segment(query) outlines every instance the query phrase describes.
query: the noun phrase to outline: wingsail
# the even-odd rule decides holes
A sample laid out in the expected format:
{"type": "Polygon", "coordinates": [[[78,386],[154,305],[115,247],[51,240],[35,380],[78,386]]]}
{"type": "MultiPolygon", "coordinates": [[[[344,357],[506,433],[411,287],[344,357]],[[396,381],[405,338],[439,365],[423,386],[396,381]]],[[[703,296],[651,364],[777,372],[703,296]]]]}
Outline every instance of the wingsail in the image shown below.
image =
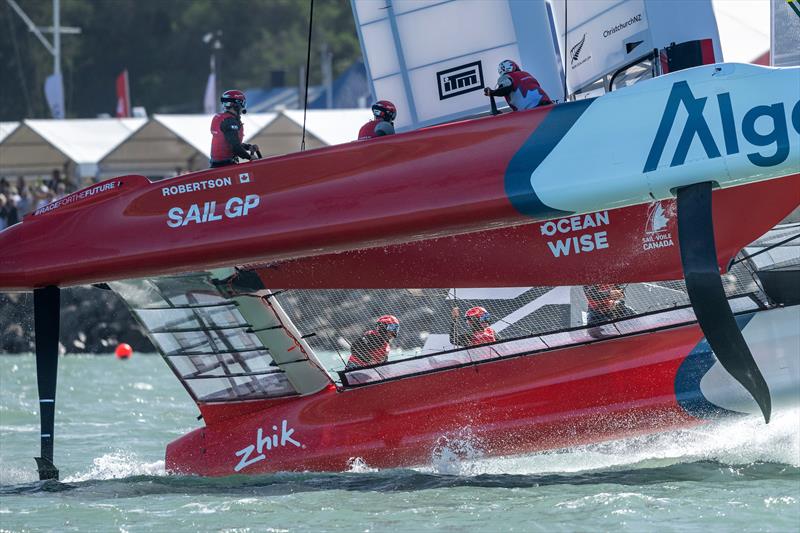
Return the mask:
{"type": "Polygon", "coordinates": [[[269,290],[237,284],[237,272],[230,268],[163,277],[112,282],[108,285],[124,299],[137,319],[147,331],[156,348],[195,401],[199,403],[224,402],[287,397],[315,393],[331,382],[330,378],[316,360],[314,353],[269,290]]]}

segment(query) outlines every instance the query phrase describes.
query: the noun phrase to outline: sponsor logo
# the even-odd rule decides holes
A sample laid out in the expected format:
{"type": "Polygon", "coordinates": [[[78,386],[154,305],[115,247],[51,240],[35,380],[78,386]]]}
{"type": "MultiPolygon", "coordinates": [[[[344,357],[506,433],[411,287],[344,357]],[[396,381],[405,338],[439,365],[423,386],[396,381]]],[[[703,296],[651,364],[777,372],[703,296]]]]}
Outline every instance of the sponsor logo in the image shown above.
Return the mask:
{"type": "Polygon", "coordinates": [[[282,420],[280,429],[274,424],[271,433],[260,427],[257,432],[255,442],[235,452],[235,456],[241,458],[238,463],[234,468],[234,472],[238,472],[246,467],[266,459],[266,452],[289,445],[299,448],[305,449],[305,445],[291,437],[295,430],[289,427],[287,420],[282,420]]]}
{"type": "Polygon", "coordinates": [[[604,31],[602,37],[607,38],[617,32],[642,21],[642,15],[641,13],[631,17],[631,18],[626,21],[604,31]]]}
{"type": "Polygon", "coordinates": [[[584,33],[580,41],[572,47],[571,46],[570,53],[571,59],[570,64],[570,68],[573,69],[577,68],[589,61],[592,57],[591,53],[580,60],[581,51],[582,53],[586,40],[587,35],[588,34],[584,33]]]}
{"type": "Polygon", "coordinates": [[[554,257],[568,256],[572,254],[589,253],[602,249],[609,248],[607,232],[605,230],[580,233],[586,230],[606,226],[610,223],[608,210],[584,215],[574,216],[548,221],[539,225],[541,234],[546,237],[553,237],[561,234],[565,237],[551,241],[547,241],[547,245],[554,257]]]}
{"type": "MultiPolygon", "coordinates": [[[[719,110],[719,120],[722,126],[724,147],[727,155],[740,153],[739,131],[747,142],[756,147],[763,147],[764,151],[754,151],[747,154],[748,159],[754,166],[765,167],[779,165],[787,159],[790,151],[790,138],[786,110],[783,102],[756,106],[748,110],[741,119],[739,129],[733,111],[730,92],[716,94],[719,110]]],[[[683,165],[696,136],[699,140],[707,158],[711,159],[721,157],[720,146],[711,131],[704,112],[707,97],[695,98],[687,82],[682,80],[672,86],[659,126],[642,172],[651,172],[658,167],[681,105],[688,115],[670,163],[670,167],[683,165]]],[[[800,134],[800,100],[794,105],[791,115],[791,121],[795,130],[800,134]]]]}
{"type": "Polygon", "coordinates": [[[674,220],[677,210],[677,205],[674,199],[651,203],[648,209],[648,216],[645,230],[645,234],[642,239],[642,249],[646,251],[651,250],[674,246],[673,236],[670,227],[670,222],[674,220]]]}
{"type": "MultiPolygon", "coordinates": [[[[230,177],[221,177],[219,178],[214,178],[164,187],[161,188],[162,196],[172,196],[211,189],[226,187],[233,185],[230,177]]],[[[240,183],[241,181],[241,174],[240,176],[240,183]]]]}
{"type": "Polygon", "coordinates": [[[98,194],[117,189],[122,185],[121,181],[111,181],[88,188],[71,194],[39,208],[33,212],[34,216],[40,215],[54,210],[60,207],[64,207],[81,200],[92,197],[98,194]]]}
{"type": "Polygon", "coordinates": [[[218,206],[216,201],[205,202],[202,204],[193,204],[186,210],[180,207],[172,207],[167,214],[168,218],[167,225],[172,228],[176,228],[185,226],[191,223],[200,224],[222,220],[224,218],[236,218],[248,215],[250,211],[259,205],[261,198],[257,195],[247,195],[244,199],[237,197],[230,198],[226,201],[221,214],[216,213],[218,206]]]}
{"type": "Polygon", "coordinates": [[[484,85],[484,79],[480,60],[470,63],[442,71],[436,73],[439,96],[440,100],[483,89],[484,85]]]}
{"type": "Polygon", "coordinates": [[[585,43],[586,37],[586,33],[584,33],[580,41],[570,49],[571,59],[571,63],[575,63],[579,58],[581,52],[585,43]]]}

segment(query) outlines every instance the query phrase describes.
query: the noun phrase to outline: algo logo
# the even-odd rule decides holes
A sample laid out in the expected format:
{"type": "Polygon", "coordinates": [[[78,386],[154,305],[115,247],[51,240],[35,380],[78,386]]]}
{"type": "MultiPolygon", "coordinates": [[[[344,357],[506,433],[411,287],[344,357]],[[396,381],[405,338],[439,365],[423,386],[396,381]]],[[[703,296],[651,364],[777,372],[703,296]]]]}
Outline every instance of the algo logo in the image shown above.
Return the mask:
{"type": "MultiPolygon", "coordinates": [[[[673,85],[659,126],[642,172],[651,172],[658,167],[674,124],[679,108],[682,104],[688,116],[669,166],[674,167],[685,163],[689,149],[696,136],[699,140],[708,159],[721,157],[721,152],[704,113],[707,97],[695,98],[687,82],[683,80],[673,85]]],[[[772,146],[775,153],[754,151],[746,155],[749,161],[758,167],[768,167],[782,164],[787,158],[790,151],[790,139],[787,121],[786,110],[783,101],[771,104],[755,106],[747,111],[741,121],[741,132],[745,140],[753,146],[766,148],[772,146]],[[756,129],[756,122],[762,118],[770,119],[771,124],[769,132],[763,133],[756,129]]],[[[731,92],[717,94],[724,145],[727,155],[733,155],[740,152],[739,137],[731,99],[731,92]]],[[[800,134],[800,100],[794,104],[791,114],[791,121],[795,130],[800,134]]],[[[764,130],[763,126],[759,126],[759,130],[764,130]]]]}

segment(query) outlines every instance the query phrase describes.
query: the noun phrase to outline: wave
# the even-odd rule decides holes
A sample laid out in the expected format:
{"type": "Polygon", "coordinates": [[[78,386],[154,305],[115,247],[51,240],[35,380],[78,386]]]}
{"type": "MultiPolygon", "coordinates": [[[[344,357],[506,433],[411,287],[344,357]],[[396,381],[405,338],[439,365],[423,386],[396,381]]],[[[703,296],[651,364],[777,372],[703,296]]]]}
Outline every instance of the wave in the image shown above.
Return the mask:
{"type": "Polygon", "coordinates": [[[800,482],[800,410],[782,412],[766,427],[759,417],[747,417],[719,421],[696,428],[520,456],[500,458],[482,458],[469,431],[451,439],[444,439],[432,456],[433,465],[415,469],[377,470],[358,458],[352,459],[349,471],[340,473],[290,472],[251,476],[240,475],[220,478],[166,475],[163,461],[148,462],[127,451],[119,451],[96,458],[87,470],[68,476],[62,481],[30,482],[29,471],[25,480],[7,472],[0,488],[0,495],[39,492],[77,491],[80,495],[101,497],[172,493],[193,494],[221,493],[265,496],[328,490],[371,491],[410,491],[452,487],[523,487],[596,484],[645,485],[669,482],[700,481],[720,483],[772,479],[800,482]]]}

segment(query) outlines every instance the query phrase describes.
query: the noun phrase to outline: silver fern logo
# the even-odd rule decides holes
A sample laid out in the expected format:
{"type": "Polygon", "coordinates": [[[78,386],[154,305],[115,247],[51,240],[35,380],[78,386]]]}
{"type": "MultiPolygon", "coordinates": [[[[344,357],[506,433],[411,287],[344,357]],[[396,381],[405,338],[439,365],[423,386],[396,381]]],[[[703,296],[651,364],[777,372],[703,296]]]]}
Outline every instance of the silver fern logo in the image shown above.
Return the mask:
{"type": "Polygon", "coordinates": [[[570,51],[571,57],[571,63],[575,63],[579,58],[586,39],[586,32],[577,44],[572,47],[570,51]]]}

